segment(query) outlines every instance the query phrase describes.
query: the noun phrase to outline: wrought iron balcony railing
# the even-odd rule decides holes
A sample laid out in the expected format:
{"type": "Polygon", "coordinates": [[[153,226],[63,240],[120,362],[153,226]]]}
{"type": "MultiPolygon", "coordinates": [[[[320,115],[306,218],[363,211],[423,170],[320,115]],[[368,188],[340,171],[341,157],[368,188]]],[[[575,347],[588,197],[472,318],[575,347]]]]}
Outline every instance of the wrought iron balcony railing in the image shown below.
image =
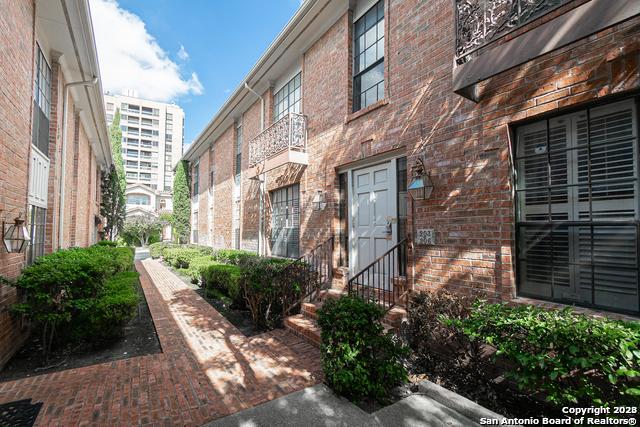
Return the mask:
{"type": "Polygon", "coordinates": [[[306,118],[303,114],[289,113],[259,134],[250,142],[249,149],[249,167],[255,167],[275,156],[287,151],[306,152],[306,118]]]}
{"type": "Polygon", "coordinates": [[[456,63],[461,64],[469,61],[470,55],[497,38],[549,12],[571,0],[455,0],[456,26],[456,63]]]}

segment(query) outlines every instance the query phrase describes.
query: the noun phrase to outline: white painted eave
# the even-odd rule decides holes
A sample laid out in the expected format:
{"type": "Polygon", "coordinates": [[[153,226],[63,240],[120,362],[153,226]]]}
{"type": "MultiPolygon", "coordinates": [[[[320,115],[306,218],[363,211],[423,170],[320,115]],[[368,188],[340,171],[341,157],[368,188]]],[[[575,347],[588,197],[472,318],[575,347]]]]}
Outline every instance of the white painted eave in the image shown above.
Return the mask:
{"type": "Polygon", "coordinates": [[[104,169],[113,163],[104,107],[102,84],[88,0],[36,0],[36,22],[38,37],[44,40],[49,51],[60,56],[59,60],[66,83],[78,81],[90,80],[94,77],[98,77],[98,83],[88,87],[75,87],[70,90],[70,94],[76,107],[81,110],[80,115],[81,121],[100,167],[104,169]]]}

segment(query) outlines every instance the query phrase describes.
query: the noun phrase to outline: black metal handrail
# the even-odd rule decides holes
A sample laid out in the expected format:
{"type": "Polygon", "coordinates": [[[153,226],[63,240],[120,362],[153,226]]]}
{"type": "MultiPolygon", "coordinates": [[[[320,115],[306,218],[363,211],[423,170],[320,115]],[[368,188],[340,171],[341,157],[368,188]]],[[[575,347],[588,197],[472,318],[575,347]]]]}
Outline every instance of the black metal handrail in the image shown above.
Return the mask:
{"type": "Polygon", "coordinates": [[[330,287],[333,277],[333,258],[334,236],[332,236],[316,246],[308,252],[295,260],[284,268],[279,274],[279,279],[282,285],[300,289],[293,289],[297,292],[286,293],[292,295],[300,295],[295,300],[286,302],[283,306],[285,316],[290,314],[296,308],[304,302],[313,302],[317,297],[321,290],[330,287]]]}
{"type": "Polygon", "coordinates": [[[399,280],[406,280],[408,240],[405,238],[391,248],[358,273],[348,280],[348,291],[350,295],[355,295],[367,300],[374,302],[380,305],[387,311],[391,309],[396,303],[400,295],[398,289],[399,280]]]}

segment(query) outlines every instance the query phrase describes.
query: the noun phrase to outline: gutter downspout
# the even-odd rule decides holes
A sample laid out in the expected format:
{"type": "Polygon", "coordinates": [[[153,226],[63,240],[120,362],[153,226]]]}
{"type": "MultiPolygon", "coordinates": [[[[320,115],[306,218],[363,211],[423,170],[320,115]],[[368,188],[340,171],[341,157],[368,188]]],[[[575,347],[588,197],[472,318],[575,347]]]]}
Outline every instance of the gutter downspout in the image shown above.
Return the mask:
{"type": "MultiPolygon", "coordinates": [[[[266,253],[263,242],[264,238],[264,215],[263,217],[265,187],[266,175],[264,171],[264,164],[263,169],[262,176],[259,180],[259,224],[258,255],[262,255],[262,251],[266,253]]],[[[264,131],[265,111],[265,102],[264,97],[259,94],[249,86],[247,82],[245,82],[244,87],[260,99],[261,103],[261,115],[260,132],[264,131]]]]}
{"type": "Polygon", "coordinates": [[[94,76],[91,80],[72,82],[64,84],[63,91],[63,104],[62,125],[63,129],[62,136],[61,165],[61,173],[59,189],[60,199],[58,217],[58,249],[62,249],[63,243],[64,217],[65,178],[66,176],[66,157],[67,135],[68,129],[67,125],[68,107],[68,100],[69,88],[77,86],[92,86],[98,83],[98,78],[94,76]]]}

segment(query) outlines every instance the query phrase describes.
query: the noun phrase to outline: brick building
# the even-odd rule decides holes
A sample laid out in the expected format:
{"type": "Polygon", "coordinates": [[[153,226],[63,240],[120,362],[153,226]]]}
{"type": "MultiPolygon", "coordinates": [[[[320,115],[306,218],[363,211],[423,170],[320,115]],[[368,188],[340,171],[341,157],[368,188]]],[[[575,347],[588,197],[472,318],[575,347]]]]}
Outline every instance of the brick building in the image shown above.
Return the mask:
{"type": "MultiPolygon", "coordinates": [[[[352,286],[377,286],[398,299],[394,286],[420,291],[443,288],[466,293],[480,291],[493,300],[510,301],[516,299],[566,303],[637,315],[640,309],[638,262],[640,203],[638,176],[638,91],[640,84],[640,4],[636,1],[576,0],[530,1],[307,0],[182,157],[190,163],[192,187],[192,242],[219,247],[238,247],[278,256],[299,257],[334,235],[336,275],[351,278],[352,286]],[[409,197],[407,188],[421,180],[434,186],[428,197],[409,197]],[[381,255],[387,267],[366,268],[381,255]],[[404,264],[404,247],[409,254],[404,264]]],[[[346,284],[344,280],[334,280],[334,287],[346,284]]]]}
{"type": "MultiPolygon", "coordinates": [[[[2,50],[0,61],[0,218],[9,226],[18,215],[25,219],[32,240],[24,253],[7,253],[4,246],[0,247],[0,274],[11,279],[17,277],[23,267],[42,254],[73,246],[87,246],[97,241],[99,224],[100,172],[113,163],[106,125],[99,71],[88,4],[86,0],[59,2],[35,2],[31,0],[0,0],[0,43],[2,50]]],[[[7,308],[16,301],[15,288],[2,286],[0,302],[0,367],[4,364],[19,347],[24,334],[19,319],[12,316],[7,308]]]]}

